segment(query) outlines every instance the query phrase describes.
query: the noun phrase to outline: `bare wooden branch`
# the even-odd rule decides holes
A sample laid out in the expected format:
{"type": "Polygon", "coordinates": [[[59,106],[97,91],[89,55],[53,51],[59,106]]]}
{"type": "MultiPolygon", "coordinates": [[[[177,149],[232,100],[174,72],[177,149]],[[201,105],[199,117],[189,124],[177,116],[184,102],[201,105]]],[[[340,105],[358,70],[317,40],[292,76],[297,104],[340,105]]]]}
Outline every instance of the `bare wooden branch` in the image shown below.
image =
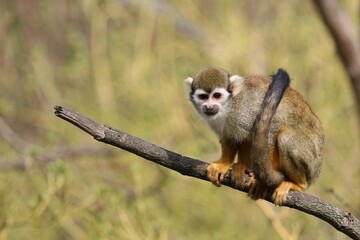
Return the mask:
{"type": "Polygon", "coordinates": [[[360,49],[359,40],[355,32],[355,28],[351,23],[350,19],[348,15],[337,0],[313,0],[325,24],[329,30],[334,40],[338,53],[347,72],[351,80],[355,94],[360,115],[360,49]]]}
{"type": "MultiPolygon", "coordinates": [[[[176,171],[184,175],[193,177],[207,181],[206,170],[209,164],[205,162],[178,154],[145,141],[139,138],[98,123],[88,117],[81,114],[60,106],[55,106],[55,115],[69,122],[82,129],[99,141],[105,143],[118,147],[165,167],[176,171]]],[[[344,211],[314,196],[301,192],[291,191],[286,200],[284,206],[296,209],[312,215],[321,219],[327,222],[337,229],[353,239],[360,239],[360,220],[354,217],[350,212],[344,211]]],[[[248,189],[236,189],[231,179],[231,172],[224,177],[223,185],[239,190],[246,193],[248,189]]],[[[265,200],[272,202],[269,194],[265,200]]]]}

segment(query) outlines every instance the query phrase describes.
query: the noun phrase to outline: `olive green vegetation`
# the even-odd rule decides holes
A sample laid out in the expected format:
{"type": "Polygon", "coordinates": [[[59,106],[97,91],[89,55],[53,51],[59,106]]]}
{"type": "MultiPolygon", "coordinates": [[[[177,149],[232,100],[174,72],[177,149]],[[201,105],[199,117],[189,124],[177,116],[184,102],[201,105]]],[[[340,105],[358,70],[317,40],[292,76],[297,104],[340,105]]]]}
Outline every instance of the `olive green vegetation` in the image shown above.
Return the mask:
{"type": "MultiPolygon", "coordinates": [[[[221,1],[154,1],[90,0],[86,1],[2,0],[0,6],[0,116],[27,145],[25,149],[16,149],[7,139],[3,130],[0,139],[0,237],[4,239],[252,239],[345,239],[346,237],[321,220],[298,211],[249,200],[245,194],[224,187],[217,189],[207,182],[185,177],[118,149],[113,156],[81,154],[75,157],[61,155],[48,164],[36,165],[37,155],[60,146],[83,147],[111,150],[112,148],[92,140],[88,135],[53,116],[53,107],[58,104],[83,112],[94,119],[182,154],[211,162],[219,156],[219,145],[215,136],[199,117],[188,101],[182,80],[205,66],[215,65],[241,75],[253,73],[272,74],[280,67],[287,69],[292,79],[291,85],[306,97],[321,120],[326,134],[324,154],[325,164],[320,178],[308,191],[360,217],[360,191],[359,130],[351,85],[336,53],[333,42],[311,1],[221,1]],[[1,163],[14,161],[20,157],[26,159],[26,170],[6,170],[1,163]]],[[[355,0],[343,1],[343,5],[357,27],[359,2],[355,0]]]]}

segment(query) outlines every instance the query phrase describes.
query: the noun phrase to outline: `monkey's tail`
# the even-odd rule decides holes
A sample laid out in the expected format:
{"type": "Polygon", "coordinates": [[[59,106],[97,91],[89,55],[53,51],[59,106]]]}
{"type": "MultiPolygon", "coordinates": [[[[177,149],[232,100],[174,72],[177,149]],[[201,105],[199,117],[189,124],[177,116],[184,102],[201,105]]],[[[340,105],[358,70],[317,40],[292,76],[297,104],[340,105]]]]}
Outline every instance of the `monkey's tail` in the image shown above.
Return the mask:
{"type": "Polygon", "coordinates": [[[272,76],[272,81],[266,94],[261,106],[260,111],[255,121],[254,128],[254,135],[251,156],[255,177],[260,183],[268,187],[275,188],[284,178],[284,174],[273,169],[271,165],[271,157],[270,155],[272,150],[269,144],[269,136],[271,123],[276,111],[285,91],[289,85],[290,81],[288,73],[283,69],[279,68],[276,74],[272,76]]]}

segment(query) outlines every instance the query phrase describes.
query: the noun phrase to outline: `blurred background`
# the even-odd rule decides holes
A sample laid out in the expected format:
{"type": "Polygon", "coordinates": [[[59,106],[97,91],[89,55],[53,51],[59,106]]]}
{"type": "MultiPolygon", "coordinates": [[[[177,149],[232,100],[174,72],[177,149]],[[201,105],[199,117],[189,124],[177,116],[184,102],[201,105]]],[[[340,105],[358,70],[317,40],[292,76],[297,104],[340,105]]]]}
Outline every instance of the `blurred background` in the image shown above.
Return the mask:
{"type": "MultiPolygon", "coordinates": [[[[287,69],[292,79],[292,86],[305,96],[322,122],[326,136],[322,177],[307,191],[360,217],[360,189],[359,135],[357,109],[351,84],[338,56],[332,39],[319,14],[311,1],[243,1],[188,0],[180,1],[150,0],[82,0],[76,1],[22,0],[1,0],[0,8],[0,239],[260,239],[347,239],[344,235],[319,219],[295,210],[277,207],[262,201],[252,202],[245,194],[225,187],[215,188],[210,183],[182,176],[124,151],[97,142],[80,130],[53,115],[53,106],[60,105],[82,112],[97,121],[114,127],[181,154],[211,162],[221,156],[217,138],[198,116],[188,100],[182,81],[206,66],[220,66],[238,75],[259,74],[272,74],[280,67],[287,69]]],[[[345,0],[340,2],[355,26],[359,26],[359,0],[345,0]]]]}

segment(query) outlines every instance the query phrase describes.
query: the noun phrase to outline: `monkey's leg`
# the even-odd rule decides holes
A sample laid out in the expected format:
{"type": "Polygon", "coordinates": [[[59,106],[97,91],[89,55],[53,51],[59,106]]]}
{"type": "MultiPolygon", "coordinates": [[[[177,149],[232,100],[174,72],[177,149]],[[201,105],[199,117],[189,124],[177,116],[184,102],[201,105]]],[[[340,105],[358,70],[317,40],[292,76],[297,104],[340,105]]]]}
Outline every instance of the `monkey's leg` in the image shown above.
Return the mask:
{"type": "Polygon", "coordinates": [[[311,168],[308,164],[314,161],[312,151],[311,152],[312,146],[311,145],[303,144],[309,142],[307,138],[298,133],[297,134],[285,127],[278,136],[278,144],[279,155],[278,168],[283,172],[286,177],[275,189],[272,196],[275,205],[282,205],[291,189],[299,191],[304,191],[308,187],[307,176],[311,175],[311,168]]]}
{"type": "Polygon", "coordinates": [[[225,141],[221,141],[222,153],[220,160],[217,161],[210,164],[210,165],[207,169],[207,175],[210,181],[215,185],[219,187],[220,187],[225,175],[228,171],[230,167],[234,160],[237,150],[236,146],[232,144],[225,141]]]}

